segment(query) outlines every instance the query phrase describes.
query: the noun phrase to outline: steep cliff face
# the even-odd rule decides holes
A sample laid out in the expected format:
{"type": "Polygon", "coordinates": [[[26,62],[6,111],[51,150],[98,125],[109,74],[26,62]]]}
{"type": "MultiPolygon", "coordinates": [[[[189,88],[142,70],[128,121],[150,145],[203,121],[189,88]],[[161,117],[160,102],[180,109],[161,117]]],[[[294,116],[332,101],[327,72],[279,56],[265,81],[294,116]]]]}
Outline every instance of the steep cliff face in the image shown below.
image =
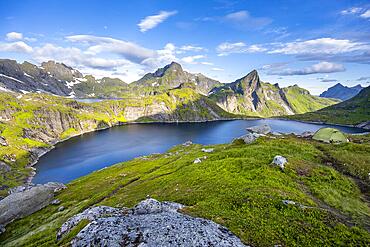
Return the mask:
{"type": "Polygon", "coordinates": [[[207,77],[201,74],[192,74],[183,70],[180,64],[173,62],[165,67],[159,69],[153,73],[149,73],[145,75],[139,80],[129,85],[134,89],[134,91],[140,90],[141,94],[154,94],[168,90],[177,88],[182,87],[187,87],[194,88],[196,92],[206,95],[216,86],[222,85],[220,82],[207,77]]]}
{"type": "Polygon", "coordinates": [[[289,115],[297,113],[306,112],[312,110],[316,110],[335,103],[336,101],[328,99],[323,100],[318,97],[310,95],[308,91],[300,88],[296,85],[288,88],[280,88],[278,84],[265,83],[261,81],[256,70],[254,70],[242,78],[235,81],[235,82],[214,88],[209,95],[221,108],[229,112],[246,115],[269,116],[289,115]],[[310,105],[305,106],[306,102],[310,105]]]}

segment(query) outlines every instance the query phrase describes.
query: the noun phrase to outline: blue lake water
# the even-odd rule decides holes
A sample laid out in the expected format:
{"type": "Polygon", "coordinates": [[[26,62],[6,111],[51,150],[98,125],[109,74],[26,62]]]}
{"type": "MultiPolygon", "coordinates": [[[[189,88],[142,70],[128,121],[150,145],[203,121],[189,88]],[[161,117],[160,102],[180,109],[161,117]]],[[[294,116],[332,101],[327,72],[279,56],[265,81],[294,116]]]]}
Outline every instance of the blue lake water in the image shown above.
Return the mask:
{"type": "Polygon", "coordinates": [[[55,149],[42,156],[36,165],[37,173],[33,180],[34,183],[43,183],[51,181],[56,181],[65,183],[91,172],[116,163],[129,160],[139,156],[163,152],[174,146],[190,140],[196,143],[207,145],[208,144],[218,144],[230,142],[233,139],[247,133],[245,128],[257,125],[265,124],[269,124],[273,131],[284,133],[294,133],[299,134],[305,131],[315,131],[322,127],[334,127],[346,133],[360,133],[365,131],[358,128],[306,123],[293,121],[272,119],[259,119],[257,120],[244,120],[222,121],[199,123],[177,123],[133,124],[123,125],[100,131],[88,133],[70,139],[64,142],[57,144],[55,149]]]}

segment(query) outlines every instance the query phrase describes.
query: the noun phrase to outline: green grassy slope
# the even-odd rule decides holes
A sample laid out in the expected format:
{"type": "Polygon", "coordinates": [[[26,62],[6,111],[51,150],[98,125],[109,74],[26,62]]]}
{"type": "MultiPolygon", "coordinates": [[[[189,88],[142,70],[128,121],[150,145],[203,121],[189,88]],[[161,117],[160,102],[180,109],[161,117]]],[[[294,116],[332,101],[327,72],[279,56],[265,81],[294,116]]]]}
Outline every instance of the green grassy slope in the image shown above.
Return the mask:
{"type": "Polygon", "coordinates": [[[323,98],[316,96],[312,95],[306,90],[297,86],[290,86],[283,89],[283,90],[290,105],[295,113],[298,114],[315,111],[323,108],[340,102],[340,100],[327,98],[323,98]]]}
{"type": "MultiPolygon", "coordinates": [[[[117,207],[131,207],[148,195],[156,199],[174,201],[187,205],[184,212],[194,216],[208,218],[227,227],[247,244],[254,246],[272,246],[278,244],[285,246],[368,246],[370,242],[369,226],[370,218],[369,202],[363,194],[370,192],[366,188],[361,191],[355,181],[344,174],[354,175],[359,181],[369,183],[369,177],[355,174],[342,169],[343,165],[354,170],[368,169],[367,165],[370,158],[370,136],[354,138],[358,143],[349,143],[338,145],[323,144],[313,141],[284,136],[275,139],[267,137],[259,139],[253,144],[228,144],[211,146],[216,150],[211,153],[202,153],[202,145],[176,146],[166,153],[142,157],[101,170],[71,182],[57,197],[66,210],[58,212],[59,205],[51,205],[32,215],[7,225],[7,231],[0,236],[0,242],[5,246],[54,246],[60,244],[56,242],[56,231],[69,217],[93,205],[107,205],[117,207]],[[282,155],[288,158],[289,162],[284,171],[270,164],[275,155],[282,155]],[[283,204],[281,200],[293,200],[308,207],[307,208],[283,204]],[[194,165],[193,160],[206,155],[208,157],[200,163],[194,165]]],[[[67,243],[74,235],[70,236],[62,242],[67,243]]]]}
{"type": "Polygon", "coordinates": [[[311,112],[300,115],[288,116],[288,118],[293,119],[308,121],[317,121],[329,123],[343,124],[347,124],[354,125],[370,120],[370,87],[366,87],[368,88],[363,89],[360,93],[351,99],[348,100],[335,105],[324,108],[315,112],[311,112]]]}
{"type": "Polygon", "coordinates": [[[225,112],[214,103],[190,89],[181,89],[158,95],[134,99],[128,99],[87,104],[64,98],[40,94],[27,94],[18,99],[15,94],[0,93],[0,136],[4,137],[9,145],[5,146],[0,145],[0,161],[8,165],[11,169],[0,170],[0,196],[6,195],[9,188],[22,184],[29,175],[32,169],[26,166],[36,157],[30,152],[42,148],[50,148],[52,143],[69,137],[98,129],[109,127],[119,123],[137,120],[125,112],[129,110],[135,115],[137,113],[138,121],[187,121],[210,120],[233,117],[235,116],[225,112]],[[158,114],[159,107],[166,108],[164,112],[158,114]],[[150,116],[150,111],[158,112],[150,116]]]}

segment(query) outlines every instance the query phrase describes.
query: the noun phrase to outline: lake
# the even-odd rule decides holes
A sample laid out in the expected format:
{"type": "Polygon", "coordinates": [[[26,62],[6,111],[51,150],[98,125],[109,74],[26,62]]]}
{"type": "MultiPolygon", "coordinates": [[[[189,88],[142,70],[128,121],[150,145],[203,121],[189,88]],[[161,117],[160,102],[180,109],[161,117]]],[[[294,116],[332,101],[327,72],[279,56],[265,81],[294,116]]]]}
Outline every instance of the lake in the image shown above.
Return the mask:
{"type": "Polygon", "coordinates": [[[32,183],[43,183],[54,181],[66,183],[72,180],[116,163],[129,160],[139,156],[164,152],[173,146],[183,143],[189,140],[203,145],[227,143],[233,139],[247,133],[246,128],[257,125],[269,124],[273,131],[284,133],[294,133],[299,134],[305,131],[315,131],[322,127],[334,127],[346,133],[357,133],[366,132],[362,129],[349,127],[307,123],[287,120],[267,119],[260,119],[256,120],[243,120],[221,121],[198,123],[164,123],[142,124],[129,124],[110,128],[105,130],[87,133],[57,144],[55,148],[40,158],[35,166],[37,170],[32,183]]]}

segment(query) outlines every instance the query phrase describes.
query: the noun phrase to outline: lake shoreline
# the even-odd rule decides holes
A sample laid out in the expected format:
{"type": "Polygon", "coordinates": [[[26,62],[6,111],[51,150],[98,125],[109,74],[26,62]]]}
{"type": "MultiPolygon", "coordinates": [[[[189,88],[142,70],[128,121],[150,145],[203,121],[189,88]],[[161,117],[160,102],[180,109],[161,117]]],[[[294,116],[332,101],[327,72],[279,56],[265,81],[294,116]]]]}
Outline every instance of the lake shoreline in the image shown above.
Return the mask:
{"type": "Polygon", "coordinates": [[[32,169],[29,176],[25,179],[25,183],[19,186],[33,184],[32,181],[37,171],[36,165],[40,158],[48,153],[55,148],[55,145],[76,137],[84,135],[89,133],[103,131],[114,127],[127,125],[138,124],[166,124],[189,123],[203,123],[210,122],[225,121],[242,120],[246,120],[261,119],[257,117],[252,118],[247,117],[245,118],[227,118],[210,120],[196,121],[154,121],[142,122],[138,121],[124,122],[118,122],[110,126],[105,127],[91,130],[75,134],[63,139],[53,141],[50,145],[50,147],[44,148],[37,148],[31,151],[31,155],[33,154],[35,156],[30,163],[26,165],[26,168],[32,169]]]}
{"type": "MultiPolygon", "coordinates": [[[[270,118],[248,117],[240,117],[236,118],[228,118],[208,120],[198,121],[151,121],[143,122],[139,121],[125,122],[118,122],[110,126],[105,127],[97,129],[87,131],[73,135],[63,139],[52,142],[50,147],[46,148],[39,148],[30,152],[34,157],[32,161],[25,167],[33,169],[28,177],[27,177],[23,186],[28,184],[32,184],[32,181],[35,176],[37,172],[36,166],[40,158],[45,155],[52,150],[53,150],[58,143],[61,143],[75,137],[81,136],[85,134],[93,132],[97,132],[109,129],[114,127],[127,125],[140,124],[176,124],[193,123],[197,123],[218,122],[223,121],[246,120],[269,120],[269,119],[273,120],[294,121],[303,123],[314,124],[330,124],[328,123],[312,122],[306,121],[294,120],[283,118],[270,118]]],[[[359,127],[349,125],[331,124],[329,125],[333,125],[345,127],[350,127],[357,128],[359,127]]],[[[367,130],[363,128],[359,128],[359,129],[367,130]]]]}

